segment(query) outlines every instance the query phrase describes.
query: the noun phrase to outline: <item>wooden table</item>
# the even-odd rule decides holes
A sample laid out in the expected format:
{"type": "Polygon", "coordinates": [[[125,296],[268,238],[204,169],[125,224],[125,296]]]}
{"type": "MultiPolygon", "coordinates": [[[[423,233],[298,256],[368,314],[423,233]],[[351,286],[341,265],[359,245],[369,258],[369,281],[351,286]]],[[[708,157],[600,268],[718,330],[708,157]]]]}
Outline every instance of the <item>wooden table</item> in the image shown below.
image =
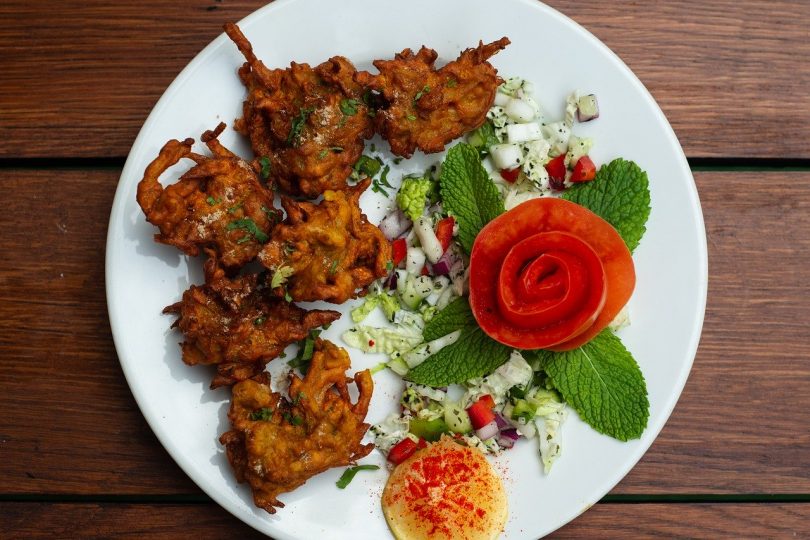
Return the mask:
{"type": "MultiPolygon", "coordinates": [[[[181,68],[221,31],[222,22],[237,20],[262,5],[263,1],[202,0],[129,2],[6,0],[0,4],[0,189],[4,210],[0,215],[0,367],[0,536],[5,538],[156,537],[253,537],[258,535],[209,500],[174,464],[145,423],[124,380],[111,339],[103,288],[105,235],[114,190],[127,153],[148,112],[181,68]]],[[[806,1],[673,0],[662,2],[554,0],[550,3],[595,33],[630,66],[655,96],[677,133],[692,166],[705,216],[710,262],[709,297],[703,336],[689,382],[668,424],[640,463],[603,501],[557,533],[558,537],[651,536],[725,537],[810,537],[810,326],[806,315],[810,298],[810,8],[806,1]]]]}

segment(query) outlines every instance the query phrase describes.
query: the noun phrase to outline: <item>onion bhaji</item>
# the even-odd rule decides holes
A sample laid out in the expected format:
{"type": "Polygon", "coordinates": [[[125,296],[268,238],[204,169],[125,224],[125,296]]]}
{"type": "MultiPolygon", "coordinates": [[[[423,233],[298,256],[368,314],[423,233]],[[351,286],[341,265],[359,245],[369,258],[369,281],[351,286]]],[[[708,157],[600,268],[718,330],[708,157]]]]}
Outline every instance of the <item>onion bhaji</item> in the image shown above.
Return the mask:
{"type": "Polygon", "coordinates": [[[147,168],[137,188],[137,200],[149,222],[157,226],[161,232],[154,237],[156,241],[175,246],[188,255],[197,256],[201,249],[213,248],[219,264],[230,270],[236,269],[254,258],[268,238],[271,228],[280,218],[280,212],[273,208],[273,194],[264,187],[249,164],[222,146],[217,139],[226,125],[221,124],[213,131],[206,131],[201,138],[214,156],[208,157],[191,152],[193,138],[183,141],[171,140],[164,145],[158,156],[147,168]],[[182,158],[189,158],[196,162],[176,183],[164,188],[159,181],[159,176],[182,158]]]}
{"type": "Polygon", "coordinates": [[[211,384],[212,388],[230,385],[262,373],[266,364],[277,356],[290,344],[305,338],[311,329],[328,324],[339,318],[340,313],[326,310],[307,311],[274,295],[257,274],[246,274],[230,279],[216,264],[215,259],[209,258],[205,264],[206,283],[201,286],[192,285],[183,295],[181,301],[165,308],[164,312],[177,314],[178,318],[173,325],[181,330],[186,340],[181,344],[183,361],[189,365],[216,365],[217,373],[211,384]]]}
{"type": "Polygon", "coordinates": [[[315,198],[328,189],[335,190],[344,189],[353,165],[363,152],[364,140],[373,136],[373,128],[369,114],[370,110],[362,98],[364,89],[354,81],[356,69],[347,58],[336,56],[313,68],[306,64],[291,63],[288,69],[269,69],[254,55],[251,45],[235,24],[225,24],[225,30],[247,60],[239,70],[239,76],[249,93],[243,105],[243,117],[235,122],[235,129],[249,138],[256,157],[267,157],[272,176],[285,193],[315,198]]]}
{"type": "Polygon", "coordinates": [[[326,191],[321,203],[301,202],[282,196],[282,204],[287,214],[287,218],[273,229],[270,240],[258,255],[258,260],[274,273],[288,272],[284,286],[275,288],[278,295],[288,294],[294,301],[310,301],[323,300],[339,304],[358,295],[357,290],[366,287],[374,280],[387,275],[391,257],[391,245],[377,227],[368,222],[358,203],[359,197],[369,184],[369,178],[344,191],[326,191]]]}
{"type": "Polygon", "coordinates": [[[387,105],[377,112],[374,119],[376,129],[389,143],[394,154],[410,158],[417,147],[426,153],[440,152],[447,143],[467,132],[480,126],[493,102],[498,85],[502,82],[495,69],[487,60],[510,43],[508,38],[504,37],[494,42],[463,51],[457,59],[437,70],[434,65],[438,55],[435,51],[424,46],[415,54],[409,49],[405,49],[392,60],[376,60],[372,63],[381,72],[377,75],[359,71],[356,77],[357,82],[380,93],[387,105]]]}
{"type": "Polygon", "coordinates": [[[369,370],[356,373],[353,379],[359,391],[357,403],[352,405],[347,386],[351,379],[344,373],[351,367],[347,352],[328,341],[318,339],[309,369],[303,379],[290,373],[289,399],[271,391],[269,385],[253,380],[245,380],[233,386],[233,399],[229,413],[232,429],[221,436],[220,441],[226,448],[227,456],[240,483],[247,481],[252,489],[255,504],[270,513],[285,505],[277,499],[279,494],[295,489],[311,477],[332,467],[345,466],[369,454],[374,444],[360,444],[369,426],[364,421],[372,395],[373,383],[369,370]]]}

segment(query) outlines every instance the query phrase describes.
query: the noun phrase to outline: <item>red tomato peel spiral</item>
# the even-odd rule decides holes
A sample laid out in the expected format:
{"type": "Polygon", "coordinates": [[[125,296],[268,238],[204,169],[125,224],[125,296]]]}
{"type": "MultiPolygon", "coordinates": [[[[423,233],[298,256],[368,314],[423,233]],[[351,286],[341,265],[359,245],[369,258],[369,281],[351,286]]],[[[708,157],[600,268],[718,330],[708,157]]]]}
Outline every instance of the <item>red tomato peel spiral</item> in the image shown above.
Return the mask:
{"type": "Polygon", "coordinates": [[[608,325],[629,299],[635,284],[635,275],[631,255],[624,242],[612,226],[585,208],[565,200],[552,198],[530,200],[503,214],[484,227],[477,237],[471,254],[470,269],[470,305],[480,327],[492,338],[511,347],[527,349],[571,350],[588,341],[608,325]]]}

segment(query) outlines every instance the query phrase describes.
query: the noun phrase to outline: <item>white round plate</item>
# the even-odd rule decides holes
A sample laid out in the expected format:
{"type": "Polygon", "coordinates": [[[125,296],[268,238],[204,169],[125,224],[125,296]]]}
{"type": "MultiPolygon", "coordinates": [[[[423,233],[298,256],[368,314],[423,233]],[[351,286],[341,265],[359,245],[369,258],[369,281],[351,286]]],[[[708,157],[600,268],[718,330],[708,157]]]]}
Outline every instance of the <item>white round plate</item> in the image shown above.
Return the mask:
{"type": "MultiPolygon", "coordinates": [[[[509,499],[509,518],[503,538],[537,538],[562,526],[598,501],[633,467],[655,438],[672,411],[690,371],[702,327],[707,283],[706,241],[699,202],[692,176],[674,133],[652,97],[629,69],[594,36],[556,11],[533,0],[410,0],[403,2],[372,0],[278,0],[239,22],[260,58],[270,67],[287,66],[291,60],[316,64],[338,53],[349,58],[361,69],[372,69],[371,60],[424,44],[437,50],[442,63],[455,58],[462,49],[507,36],[513,43],[492,60],[502,77],[520,76],[535,83],[537,100],[549,111],[562,114],[565,96],[574,89],[598,95],[601,114],[599,120],[575,126],[575,133],[595,138],[592,156],[597,164],[620,156],[635,161],[649,173],[652,207],[646,233],[634,255],[639,283],[629,305],[633,324],[621,332],[622,339],[637,360],[647,380],[651,407],[649,424],[641,439],[625,443],[597,434],[573,413],[563,428],[563,453],[548,476],[542,473],[535,444],[525,441],[492,461],[503,476],[509,499]]],[[[155,228],[146,221],[134,198],[143,170],[169,138],[196,137],[222,120],[230,126],[239,115],[245,91],[235,73],[243,61],[235,46],[222,34],[200,53],[166,90],[137,137],[122,174],[110,216],[106,257],[106,285],[110,319],[118,355],[132,391],[146,419],[171,456],[208,495],[241,520],[274,538],[390,538],[380,507],[380,496],[387,474],[381,454],[374,452],[362,462],[384,465],[379,471],[360,473],[344,491],[334,487],[342,469],[328,470],[280,499],[287,505],[272,516],[254,507],[248,486],[237,484],[217,437],[228,428],[229,389],[208,390],[211,370],[185,366],[180,359],[179,334],[169,329],[172,318],[161,314],[162,307],[175,302],[189,285],[202,282],[201,261],[187,258],[171,247],[154,243],[155,228]]],[[[376,387],[368,420],[375,423],[395,408],[401,382],[387,372],[375,374],[376,387]]],[[[375,224],[385,212],[389,201],[369,190],[360,202],[375,224]]],[[[395,167],[390,177],[422,169],[439,156],[418,156],[395,167]]],[[[246,142],[228,128],[221,142],[244,156],[251,156],[246,142]]],[[[371,367],[381,359],[352,351],[353,370],[371,367]]],[[[350,318],[344,317],[323,334],[337,343],[350,318]]],[[[173,182],[188,163],[175,166],[162,180],[173,182]]],[[[286,362],[274,361],[270,371],[279,370],[286,362]]],[[[375,138],[376,147],[387,151],[387,144],[375,138]]],[[[356,301],[340,307],[345,313],[356,301]]]]}

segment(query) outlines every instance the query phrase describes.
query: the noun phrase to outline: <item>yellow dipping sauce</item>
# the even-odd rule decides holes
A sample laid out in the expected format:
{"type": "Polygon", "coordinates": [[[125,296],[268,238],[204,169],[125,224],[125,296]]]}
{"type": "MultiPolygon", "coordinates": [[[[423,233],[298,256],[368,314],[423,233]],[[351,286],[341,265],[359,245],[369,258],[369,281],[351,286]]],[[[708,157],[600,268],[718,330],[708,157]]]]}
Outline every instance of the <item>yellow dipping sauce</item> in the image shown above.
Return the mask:
{"type": "Polygon", "coordinates": [[[397,539],[406,540],[430,539],[434,540],[451,539],[495,539],[504,528],[507,516],[507,501],[502,482],[484,456],[477,450],[457,443],[449,437],[444,436],[441,440],[416,453],[396,467],[389,478],[382,496],[383,511],[390,529],[397,539]]]}

